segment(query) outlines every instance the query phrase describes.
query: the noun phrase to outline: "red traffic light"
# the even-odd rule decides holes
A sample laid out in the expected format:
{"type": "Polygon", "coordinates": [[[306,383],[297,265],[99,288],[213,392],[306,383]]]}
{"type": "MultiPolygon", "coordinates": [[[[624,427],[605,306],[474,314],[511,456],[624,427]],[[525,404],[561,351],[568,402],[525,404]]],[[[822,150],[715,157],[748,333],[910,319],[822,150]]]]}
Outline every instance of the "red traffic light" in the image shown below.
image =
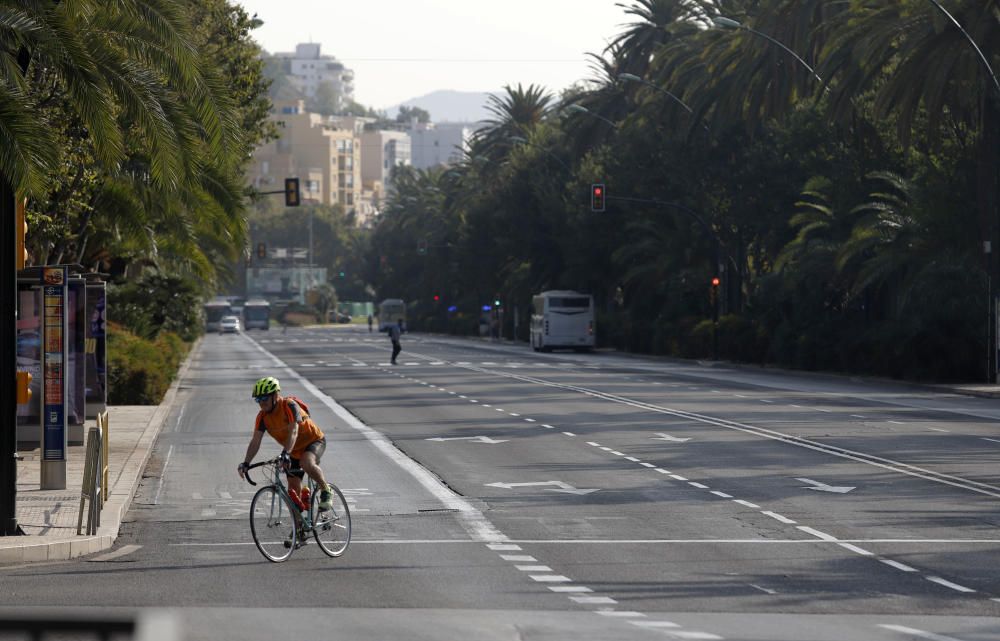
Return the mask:
{"type": "Polygon", "coordinates": [[[436,302],[440,300],[440,296],[436,294],[434,295],[433,296],[433,300],[436,302]]]}
{"type": "Polygon", "coordinates": [[[717,287],[721,284],[719,283],[721,282],[719,277],[713,277],[711,281],[712,288],[713,287],[717,287]]]}
{"type": "Polygon", "coordinates": [[[606,207],[605,202],[605,184],[592,184],[591,191],[591,207],[593,212],[604,212],[606,207]]]}

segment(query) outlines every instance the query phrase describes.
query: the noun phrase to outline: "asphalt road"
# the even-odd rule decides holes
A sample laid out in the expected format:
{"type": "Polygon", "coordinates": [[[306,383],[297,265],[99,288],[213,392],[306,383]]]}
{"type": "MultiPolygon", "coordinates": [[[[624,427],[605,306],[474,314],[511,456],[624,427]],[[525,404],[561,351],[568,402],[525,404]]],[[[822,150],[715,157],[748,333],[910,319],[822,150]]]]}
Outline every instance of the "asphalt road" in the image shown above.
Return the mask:
{"type": "MultiPolygon", "coordinates": [[[[535,354],[526,347],[406,334],[398,366],[388,364],[389,341],[361,327],[339,327],[205,337],[183,384],[115,550],[85,559],[2,570],[5,607],[54,606],[114,607],[173,615],[184,639],[265,638],[284,631],[333,639],[527,639],[960,640],[1000,639],[1000,402],[894,385],[644,359],[611,354],[535,354]],[[251,542],[246,515],[253,489],[236,476],[257,408],[248,397],[254,379],[270,374],[308,402],[329,443],[322,467],[347,495],[352,509],[355,537],[344,558],[328,559],[311,543],[282,565],[265,562],[251,542]]],[[[259,459],[279,449],[267,440],[259,459]]]]}

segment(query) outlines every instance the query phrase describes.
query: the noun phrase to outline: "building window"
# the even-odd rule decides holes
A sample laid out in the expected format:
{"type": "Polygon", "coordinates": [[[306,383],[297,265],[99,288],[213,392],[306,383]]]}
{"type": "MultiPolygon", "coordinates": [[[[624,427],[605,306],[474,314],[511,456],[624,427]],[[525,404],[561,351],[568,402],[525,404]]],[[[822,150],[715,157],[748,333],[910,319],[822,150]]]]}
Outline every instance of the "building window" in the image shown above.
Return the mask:
{"type": "Polygon", "coordinates": [[[347,203],[345,204],[352,205],[353,205],[354,201],[352,192],[348,192],[347,195],[347,203]]]}

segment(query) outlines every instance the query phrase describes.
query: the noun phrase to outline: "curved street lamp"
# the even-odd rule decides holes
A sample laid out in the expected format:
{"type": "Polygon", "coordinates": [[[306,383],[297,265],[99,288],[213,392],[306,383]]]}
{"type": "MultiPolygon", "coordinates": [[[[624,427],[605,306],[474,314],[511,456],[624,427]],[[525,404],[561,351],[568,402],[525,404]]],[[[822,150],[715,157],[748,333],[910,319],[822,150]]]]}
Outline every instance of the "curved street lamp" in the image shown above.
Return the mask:
{"type": "Polygon", "coordinates": [[[527,138],[520,136],[510,136],[509,140],[516,144],[520,144],[536,148],[541,150],[558,162],[563,168],[569,171],[569,167],[566,162],[565,162],[549,149],[543,146],[530,142],[527,138]]]}
{"type": "Polygon", "coordinates": [[[574,103],[566,106],[565,110],[570,112],[577,113],[586,114],[603,121],[608,124],[613,128],[617,128],[618,125],[614,122],[605,117],[593,112],[581,105],[574,103]]]}
{"type": "Polygon", "coordinates": [[[975,41],[971,36],[953,16],[936,0],[928,0],[933,4],[949,19],[962,34],[974,49],[990,76],[998,92],[997,98],[1000,99],[1000,82],[997,77],[988,60],[975,41]]]}
{"type": "Polygon", "coordinates": [[[668,96],[685,109],[688,113],[693,114],[693,110],[681,99],[677,96],[669,91],[649,81],[634,74],[628,73],[622,73],[618,75],[618,79],[622,81],[634,82],[638,82],[654,89],[668,96]]]}
{"type": "Polygon", "coordinates": [[[823,80],[808,63],[797,54],[781,42],[764,33],[744,25],[737,21],[727,17],[721,16],[716,16],[712,18],[713,23],[722,28],[741,30],[747,31],[765,39],[779,47],[788,53],[812,74],[815,79],[822,84],[823,80]]]}

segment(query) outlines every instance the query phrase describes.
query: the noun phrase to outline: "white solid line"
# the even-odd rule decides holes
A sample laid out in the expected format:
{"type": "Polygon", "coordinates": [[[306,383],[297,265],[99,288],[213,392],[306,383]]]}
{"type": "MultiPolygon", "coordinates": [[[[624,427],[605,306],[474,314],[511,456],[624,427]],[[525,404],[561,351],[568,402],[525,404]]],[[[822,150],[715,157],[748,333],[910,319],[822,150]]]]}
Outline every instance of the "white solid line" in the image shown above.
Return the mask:
{"type": "Polygon", "coordinates": [[[595,442],[587,442],[587,444],[593,446],[597,447],[601,447],[600,444],[599,444],[595,442]]]}
{"type": "Polygon", "coordinates": [[[640,466],[641,465],[648,468],[655,468],[655,465],[647,462],[640,462],[640,466]]]}
{"type": "Polygon", "coordinates": [[[732,496],[726,493],[719,491],[711,491],[711,493],[722,498],[726,498],[727,499],[732,498],[732,496]]]}
{"type": "Polygon", "coordinates": [[[611,597],[601,596],[570,596],[569,599],[575,602],[583,604],[606,605],[611,605],[619,603],[611,597]]]}
{"type": "Polygon", "coordinates": [[[561,593],[587,593],[592,592],[592,588],[581,586],[547,586],[550,591],[561,593]]]}
{"type": "Polygon", "coordinates": [[[764,510],[761,513],[770,517],[783,523],[790,524],[796,524],[797,522],[782,515],[771,511],[764,510]]]}
{"type": "Polygon", "coordinates": [[[634,462],[639,462],[641,461],[637,458],[630,456],[626,456],[625,459],[634,462]]]}
{"type": "Polygon", "coordinates": [[[529,575],[531,579],[540,582],[571,582],[570,578],[560,575],[548,574],[546,575],[529,575]]]}
{"type": "MultiPolygon", "coordinates": [[[[626,544],[649,545],[701,544],[806,544],[813,545],[824,542],[837,544],[847,542],[874,544],[894,543],[907,545],[920,544],[966,544],[995,546],[1000,545],[1000,539],[969,540],[965,539],[856,539],[840,540],[806,526],[797,526],[797,528],[815,536],[819,539],[675,539],[521,539],[511,540],[509,545],[496,551],[518,551],[522,548],[516,543],[531,544],[568,544],[601,545],[607,544],[622,545],[626,544]]],[[[382,545],[415,544],[481,544],[481,541],[470,539],[352,539],[351,545],[377,544],[382,545]]],[[[219,547],[253,545],[253,541],[234,541],[232,542],[209,542],[167,543],[172,547],[219,547]]]]}
{"type": "Polygon", "coordinates": [[[168,448],[168,452],[161,470],[161,475],[158,482],[157,490],[154,497],[154,505],[158,503],[163,484],[163,479],[173,451],[173,444],[168,448]]]}
{"type": "Polygon", "coordinates": [[[552,572],[552,570],[549,566],[543,565],[515,565],[515,568],[520,571],[535,572],[552,572]]]}
{"type": "Polygon", "coordinates": [[[916,569],[900,562],[888,559],[880,559],[881,562],[894,568],[906,572],[917,572],[916,569]]]}
{"type": "Polygon", "coordinates": [[[844,543],[842,542],[837,544],[844,548],[864,556],[873,556],[873,553],[864,549],[849,543],[844,543]]]}
{"type": "Polygon", "coordinates": [[[102,562],[121,557],[131,553],[141,548],[141,545],[125,545],[119,549],[99,556],[94,557],[87,560],[94,562],[102,562]]]}
{"type": "Polygon", "coordinates": [[[918,637],[932,641],[960,641],[952,637],[949,637],[930,632],[912,628],[906,626],[891,624],[878,624],[878,627],[897,632],[918,637]]]}
{"type": "Polygon", "coordinates": [[[755,509],[759,509],[760,506],[750,502],[743,500],[738,499],[734,499],[734,502],[749,508],[755,509]]]}
{"type": "Polygon", "coordinates": [[[956,584],[939,577],[933,576],[925,576],[926,579],[930,581],[963,593],[974,593],[976,590],[956,584]]]}
{"type": "Polygon", "coordinates": [[[689,485],[701,489],[710,489],[705,485],[700,483],[694,482],[689,482],[689,485]]]}
{"type": "Polygon", "coordinates": [[[501,554],[500,556],[503,560],[513,562],[534,562],[538,560],[534,557],[529,555],[513,555],[501,554]]]}
{"type": "Polygon", "coordinates": [[[675,474],[670,474],[671,478],[672,478],[679,481],[686,481],[689,480],[685,477],[675,474]]]}

